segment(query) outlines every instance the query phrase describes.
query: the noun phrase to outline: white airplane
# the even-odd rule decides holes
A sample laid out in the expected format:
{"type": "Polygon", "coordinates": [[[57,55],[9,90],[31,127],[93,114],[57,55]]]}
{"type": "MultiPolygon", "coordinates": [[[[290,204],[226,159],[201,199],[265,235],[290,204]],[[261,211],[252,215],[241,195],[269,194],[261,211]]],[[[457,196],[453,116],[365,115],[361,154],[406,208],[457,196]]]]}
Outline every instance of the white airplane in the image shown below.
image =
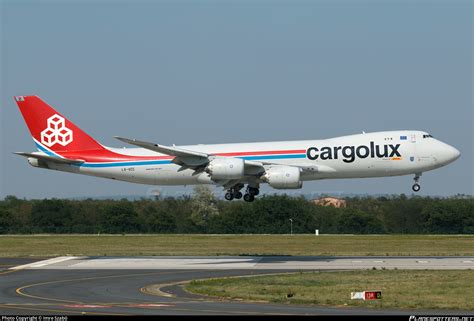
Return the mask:
{"type": "Polygon", "coordinates": [[[176,185],[215,184],[228,190],[224,197],[228,200],[243,198],[250,203],[259,192],[260,184],[265,183],[276,189],[300,189],[305,181],[336,178],[359,178],[393,176],[414,174],[413,192],[420,191],[419,179],[422,173],[444,166],[459,158],[460,152],[455,148],[434,138],[424,131],[405,130],[365,133],[320,140],[286,141],[272,142],[175,146],[166,146],[134,139],[115,137],[119,140],[140,148],[115,148],[103,146],[37,96],[16,96],[16,101],[39,151],[29,153],[21,152],[15,153],[26,157],[31,166],[150,185],[176,185]],[[245,195],[240,191],[247,185],[245,195]]]}

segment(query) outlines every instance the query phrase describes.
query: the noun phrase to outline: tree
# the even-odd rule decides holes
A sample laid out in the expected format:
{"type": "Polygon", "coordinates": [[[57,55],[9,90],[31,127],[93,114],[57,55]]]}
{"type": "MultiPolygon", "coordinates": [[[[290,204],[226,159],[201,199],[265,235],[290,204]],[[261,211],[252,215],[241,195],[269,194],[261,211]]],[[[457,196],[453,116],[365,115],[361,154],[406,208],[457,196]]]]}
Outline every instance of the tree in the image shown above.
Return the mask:
{"type": "Polygon", "coordinates": [[[33,205],[31,212],[31,216],[32,224],[36,227],[36,231],[40,232],[55,233],[65,233],[70,232],[71,207],[68,201],[59,199],[45,199],[40,201],[36,201],[33,205]]]}
{"type": "Polygon", "coordinates": [[[437,200],[429,203],[423,210],[423,214],[425,218],[424,226],[426,232],[431,233],[453,234],[456,233],[472,233],[474,217],[473,204],[473,200],[453,199],[445,199],[441,200],[437,200]]]}
{"type": "Polygon", "coordinates": [[[5,234],[11,232],[12,227],[15,225],[14,218],[12,214],[8,211],[0,208],[0,234],[5,234]]]}
{"type": "Polygon", "coordinates": [[[444,198],[397,195],[385,197],[358,197],[346,198],[348,208],[339,208],[316,205],[302,197],[292,197],[285,195],[265,195],[250,203],[239,201],[228,202],[216,199],[208,186],[198,186],[192,196],[174,198],[170,197],[157,200],[142,199],[131,202],[125,199],[120,201],[106,200],[65,200],[59,199],[27,200],[9,196],[0,201],[0,233],[137,233],[256,233],[290,233],[290,224],[289,218],[293,219],[293,233],[314,233],[314,229],[319,229],[323,234],[342,233],[354,233],[358,234],[375,233],[451,233],[474,234],[474,200],[472,196],[460,195],[444,198]]]}
{"type": "Polygon", "coordinates": [[[213,217],[218,215],[219,213],[217,206],[217,202],[214,195],[208,186],[204,185],[197,185],[194,189],[194,193],[191,202],[191,219],[194,224],[199,227],[204,229],[207,227],[209,220],[213,217]]]}
{"type": "Polygon", "coordinates": [[[126,200],[120,200],[122,201],[114,202],[106,207],[104,215],[104,219],[102,223],[103,231],[109,233],[127,233],[136,232],[140,231],[140,227],[138,223],[138,216],[134,209],[132,204],[126,200]]]}
{"type": "Polygon", "coordinates": [[[172,233],[176,231],[176,224],[175,220],[176,212],[176,208],[173,203],[168,200],[156,200],[149,203],[144,209],[147,219],[147,224],[150,231],[154,233],[172,233]]]}
{"type": "Polygon", "coordinates": [[[374,216],[368,214],[362,211],[348,208],[343,210],[339,217],[339,225],[338,223],[339,232],[346,233],[362,234],[381,233],[385,232],[381,221],[374,216]]]}

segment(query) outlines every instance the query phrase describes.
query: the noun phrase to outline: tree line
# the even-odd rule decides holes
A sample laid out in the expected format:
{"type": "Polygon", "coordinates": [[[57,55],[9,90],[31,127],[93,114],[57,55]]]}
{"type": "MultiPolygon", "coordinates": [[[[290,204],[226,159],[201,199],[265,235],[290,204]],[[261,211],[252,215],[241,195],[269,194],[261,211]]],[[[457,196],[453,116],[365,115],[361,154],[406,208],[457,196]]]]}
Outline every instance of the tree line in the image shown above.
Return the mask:
{"type": "Polygon", "coordinates": [[[347,206],[343,208],[316,205],[311,201],[301,197],[292,197],[284,195],[268,195],[260,197],[252,203],[237,201],[230,202],[216,199],[210,190],[204,186],[196,187],[194,195],[178,198],[127,200],[79,200],[59,199],[25,200],[9,196],[0,202],[0,234],[63,233],[111,233],[115,234],[132,233],[191,233],[234,234],[247,233],[286,234],[290,232],[290,217],[292,221],[293,233],[314,233],[316,229],[325,234],[382,234],[386,233],[415,234],[474,234],[474,198],[470,196],[458,196],[443,198],[398,195],[387,197],[345,197],[347,206]]]}

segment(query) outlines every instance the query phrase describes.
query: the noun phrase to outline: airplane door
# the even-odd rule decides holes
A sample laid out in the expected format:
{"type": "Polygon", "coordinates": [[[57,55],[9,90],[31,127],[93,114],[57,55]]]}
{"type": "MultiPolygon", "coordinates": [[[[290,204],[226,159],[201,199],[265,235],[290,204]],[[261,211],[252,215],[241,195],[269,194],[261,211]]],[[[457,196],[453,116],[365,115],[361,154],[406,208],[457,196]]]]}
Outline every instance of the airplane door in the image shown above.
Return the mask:
{"type": "Polygon", "coordinates": [[[407,155],[405,156],[408,160],[409,167],[414,167],[418,161],[417,152],[417,138],[416,134],[411,134],[410,137],[410,142],[411,143],[407,144],[407,150],[406,148],[407,155]]]}

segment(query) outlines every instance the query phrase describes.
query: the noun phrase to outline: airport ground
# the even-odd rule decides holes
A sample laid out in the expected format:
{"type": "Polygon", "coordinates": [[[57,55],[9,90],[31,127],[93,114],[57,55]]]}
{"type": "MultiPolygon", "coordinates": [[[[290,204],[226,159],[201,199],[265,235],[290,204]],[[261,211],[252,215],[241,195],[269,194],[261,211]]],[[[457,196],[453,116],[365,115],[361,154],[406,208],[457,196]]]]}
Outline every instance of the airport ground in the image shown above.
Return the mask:
{"type": "Polygon", "coordinates": [[[220,298],[229,298],[253,301],[294,304],[307,304],[333,306],[351,306],[380,308],[445,309],[474,310],[474,299],[467,293],[474,293],[474,270],[386,270],[374,269],[359,271],[335,271],[331,273],[313,272],[300,272],[293,274],[274,275],[255,277],[221,278],[191,282],[186,286],[186,290],[194,293],[207,295],[220,298]],[[362,289],[383,292],[383,300],[375,300],[368,302],[360,300],[351,300],[348,294],[352,292],[362,291],[362,289]]]}
{"type": "Polygon", "coordinates": [[[102,256],[179,255],[280,255],[305,256],[442,256],[474,256],[474,235],[338,235],[334,234],[320,235],[222,235],[172,234],[114,235],[65,235],[6,235],[0,236],[0,257],[29,257],[33,256],[46,257],[69,255],[102,256]]]}
{"type": "Polygon", "coordinates": [[[474,258],[474,236],[382,236],[246,235],[242,236],[230,235],[104,236],[56,235],[52,236],[0,236],[0,314],[192,314],[252,314],[337,314],[472,315],[474,310],[469,303],[472,297],[474,258]],[[270,286],[275,293],[288,294],[288,284],[293,284],[294,302],[269,298],[243,297],[234,293],[232,288],[260,289],[270,286]],[[347,302],[352,290],[383,290],[383,300],[378,303],[366,301],[353,304],[347,302]],[[317,286],[306,290],[312,292],[333,287],[329,301],[299,301],[303,285],[317,286]],[[411,283],[406,291],[419,291],[421,301],[411,306],[396,298],[401,294],[403,280],[411,283]],[[258,276],[251,280],[246,278],[204,281],[235,276],[258,276]],[[221,292],[213,294],[208,282],[221,292]],[[195,294],[186,291],[187,286],[192,291],[215,296],[195,294]],[[260,274],[280,274],[259,279],[260,274]],[[328,282],[317,287],[319,277],[328,282]],[[174,256],[162,256],[175,248],[174,256]],[[395,297],[394,285],[400,283],[395,297]],[[334,296],[345,296],[333,302],[334,296]],[[291,271],[294,275],[280,276],[291,271]],[[353,249],[356,253],[344,255],[353,249]],[[208,287],[200,291],[197,286],[208,287]]]}

